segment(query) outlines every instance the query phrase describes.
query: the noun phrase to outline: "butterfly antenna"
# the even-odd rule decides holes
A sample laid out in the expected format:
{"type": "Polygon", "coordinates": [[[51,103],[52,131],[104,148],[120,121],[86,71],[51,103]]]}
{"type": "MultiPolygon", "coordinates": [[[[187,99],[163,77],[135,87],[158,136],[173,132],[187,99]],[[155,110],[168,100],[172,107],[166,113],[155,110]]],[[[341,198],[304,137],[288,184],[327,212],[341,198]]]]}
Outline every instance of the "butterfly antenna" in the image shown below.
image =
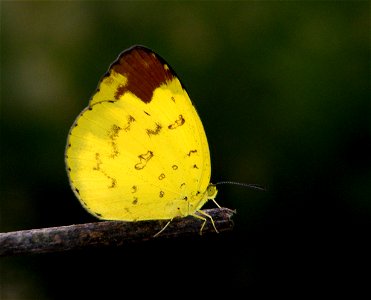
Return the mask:
{"type": "Polygon", "coordinates": [[[221,181],[223,182],[219,182],[215,183],[215,185],[228,184],[237,185],[253,189],[262,191],[266,191],[268,190],[264,187],[260,185],[254,184],[250,184],[237,182],[229,181],[221,181]]]}

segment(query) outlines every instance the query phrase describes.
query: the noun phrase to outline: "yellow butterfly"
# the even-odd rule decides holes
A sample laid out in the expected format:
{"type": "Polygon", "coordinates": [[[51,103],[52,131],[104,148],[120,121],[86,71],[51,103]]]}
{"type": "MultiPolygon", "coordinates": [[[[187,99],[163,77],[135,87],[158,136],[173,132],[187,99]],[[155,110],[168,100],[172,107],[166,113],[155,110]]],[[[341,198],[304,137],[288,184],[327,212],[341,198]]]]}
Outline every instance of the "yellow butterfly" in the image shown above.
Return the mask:
{"type": "Polygon", "coordinates": [[[217,191],[215,185],[210,184],[211,167],[208,143],[202,123],[184,87],[171,67],[157,54],[144,46],[134,46],[121,53],[98,84],[98,88],[90,100],[89,105],[79,115],[72,126],[68,136],[65,157],[67,172],[73,192],[87,211],[100,219],[133,221],[142,220],[171,220],[176,217],[195,216],[204,220],[204,226],[206,219],[200,216],[202,206],[210,199],[214,201],[217,191]]]}

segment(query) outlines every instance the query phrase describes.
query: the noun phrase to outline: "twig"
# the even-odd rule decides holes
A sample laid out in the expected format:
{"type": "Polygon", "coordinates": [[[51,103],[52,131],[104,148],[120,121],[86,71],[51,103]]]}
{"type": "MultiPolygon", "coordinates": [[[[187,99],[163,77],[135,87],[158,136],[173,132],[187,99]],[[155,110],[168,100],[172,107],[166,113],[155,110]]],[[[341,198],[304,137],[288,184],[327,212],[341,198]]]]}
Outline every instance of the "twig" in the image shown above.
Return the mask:
{"type": "MultiPolygon", "coordinates": [[[[65,251],[87,248],[114,246],[121,246],[135,242],[141,242],[153,239],[175,238],[192,235],[195,236],[200,234],[200,229],[203,221],[198,218],[190,216],[185,218],[177,218],[171,221],[169,225],[157,238],[152,237],[161,230],[168,221],[143,221],[137,222],[107,221],[81,224],[19,231],[4,233],[0,233],[0,256],[7,256],[27,254],[35,254],[65,251]]],[[[226,208],[216,208],[214,209],[202,210],[213,218],[215,225],[219,232],[228,231],[232,230],[233,226],[232,216],[235,212],[226,208]]],[[[202,234],[215,233],[215,229],[209,219],[202,230],[202,234]]]]}

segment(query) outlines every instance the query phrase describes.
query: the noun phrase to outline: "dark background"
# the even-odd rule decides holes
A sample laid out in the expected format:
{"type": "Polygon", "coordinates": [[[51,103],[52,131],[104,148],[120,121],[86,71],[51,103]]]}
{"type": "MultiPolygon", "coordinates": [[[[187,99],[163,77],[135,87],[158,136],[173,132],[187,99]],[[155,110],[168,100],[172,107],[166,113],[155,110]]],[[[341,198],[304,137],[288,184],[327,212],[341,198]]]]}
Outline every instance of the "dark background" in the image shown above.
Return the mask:
{"type": "Polygon", "coordinates": [[[97,295],[126,297],[130,291],[139,295],[148,291],[168,297],[194,296],[199,288],[205,292],[242,290],[245,296],[270,294],[303,296],[312,293],[357,292],[370,283],[368,266],[371,217],[371,183],[370,18],[369,2],[104,2],[1,2],[1,232],[72,224],[94,221],[82,208],[70,189],[64,167],[64,149],[68,131],[78,113],[85,107],[100,78],[121,51],[135,44],[142,44],[156,51],[168,61],[180,77],[197,107],[208,137],[212,160],[212,182],[231,180],[268,186],[268,192],[260,192],[235,186],[220,186],[217,200],[220,205],[237,210],[234,233],[192,239],[151,242],[119,249],[89,250],[70,253],[1,258],[1,299],[66,299],[97,295]]]}

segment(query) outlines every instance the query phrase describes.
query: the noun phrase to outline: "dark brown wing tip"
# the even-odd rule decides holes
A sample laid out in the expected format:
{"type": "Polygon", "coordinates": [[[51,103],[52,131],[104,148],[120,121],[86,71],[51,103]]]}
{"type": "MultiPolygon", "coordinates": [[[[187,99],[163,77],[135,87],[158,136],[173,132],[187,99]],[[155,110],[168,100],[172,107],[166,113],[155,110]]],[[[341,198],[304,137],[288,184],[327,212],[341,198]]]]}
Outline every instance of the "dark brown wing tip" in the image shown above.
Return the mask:
{"type": "Polygon", "coordinates": [[[152,50],[142,45],[135,45],[124,51],[117,58],[111,65],[106,75],[110,77],[111,69],[127,78],[126,84],[120,85],[115,92],[114,96],[117,101],[125,92],[130,92],[135,95],[145,103],[149,103],[151,100],[155,89],[176,77],[177,77],[175,73],[168,63],[159,55],[152,50]]]}

